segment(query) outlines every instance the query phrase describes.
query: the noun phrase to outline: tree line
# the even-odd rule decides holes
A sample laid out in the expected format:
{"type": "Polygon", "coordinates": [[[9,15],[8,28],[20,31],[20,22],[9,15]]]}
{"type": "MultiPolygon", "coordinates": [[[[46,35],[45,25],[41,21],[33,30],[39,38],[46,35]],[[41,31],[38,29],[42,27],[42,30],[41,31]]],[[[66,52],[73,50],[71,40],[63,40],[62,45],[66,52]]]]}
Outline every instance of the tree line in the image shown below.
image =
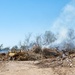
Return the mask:
{"type": "MultiPolygon", "coordinates": [[[[40,34],[36,36],[34,40],[31,41],[31,38],[32,34],[27,34],[29,35],[25,36],[25,38],[23,42],[20,41],[19,44],[19,46],[16,45],[11,48],[12,49],[14,49],[19,50],[17,49],[27,50],[31,49],[33,46],[38,46],[42,48],[42,47],[46,47],[46,46],[50,45],[58,39],[57,36],[58,35],[60,34],[57,34],[57,35],[50,31],[45,31],[45,33],[44,34],[40,34]]],[[[68,40],[67,38],[68,42],[70,42],[72,41],[74,44],[75,36],[75,31],[73,29],[69,29],[68,32],[68,40]]],[[[0,50],[5,49],[9,49],[7,50],[11,49],[9,47],[3,48],[3,44],[0,45],[0,50]]],[[[69,43],[66,44],[68,45],[69,43]]]]}

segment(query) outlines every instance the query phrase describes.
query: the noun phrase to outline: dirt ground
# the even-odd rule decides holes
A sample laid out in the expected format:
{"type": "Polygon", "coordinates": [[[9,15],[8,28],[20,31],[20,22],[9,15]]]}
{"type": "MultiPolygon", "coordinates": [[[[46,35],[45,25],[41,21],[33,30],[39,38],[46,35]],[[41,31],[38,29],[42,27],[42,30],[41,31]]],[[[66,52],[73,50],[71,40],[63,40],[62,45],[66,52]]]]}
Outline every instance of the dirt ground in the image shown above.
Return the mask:
{"type": "Polygon", "coordinates": [[[35,65],[35,64],[39,62],[37,61],[0,61],[0,75],[75,75],[75,67],[62,67],[48,68],[41,68],[35,65]]]}

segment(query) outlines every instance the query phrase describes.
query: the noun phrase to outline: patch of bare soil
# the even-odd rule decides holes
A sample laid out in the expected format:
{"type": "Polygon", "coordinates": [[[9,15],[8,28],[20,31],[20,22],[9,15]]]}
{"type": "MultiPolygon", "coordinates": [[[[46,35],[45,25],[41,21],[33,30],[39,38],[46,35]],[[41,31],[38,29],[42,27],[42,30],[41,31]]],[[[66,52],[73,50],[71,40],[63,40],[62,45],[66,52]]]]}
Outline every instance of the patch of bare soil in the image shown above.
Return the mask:
{"type": "MultiPolygon", "coordinates": [[[[54,67],[47,67],[49,68],[45,67],[46,68],[42,67],[42,68],[37,65],[35,65],[39,63],[39,61],[3,61],[5,62],[0,62],[0,75],[75,75],[75,67],[60,67],[62,66],[54,67]]],[[[42,65],[42,64],[41,63],[41,65],[42,65]]]]}
{"type": "Polygon", "coordinates": [[[36,67],[38,66],[32,65],[36,63],[32,61],[12,61],[6,62],[8,61],[4,62],[0,62],[2,63],[2,67],[0,67],[0,75],[51,75],[49,74],[53,75],[53,71],[50,67],[50,69],[43,69],[36,67]]]}

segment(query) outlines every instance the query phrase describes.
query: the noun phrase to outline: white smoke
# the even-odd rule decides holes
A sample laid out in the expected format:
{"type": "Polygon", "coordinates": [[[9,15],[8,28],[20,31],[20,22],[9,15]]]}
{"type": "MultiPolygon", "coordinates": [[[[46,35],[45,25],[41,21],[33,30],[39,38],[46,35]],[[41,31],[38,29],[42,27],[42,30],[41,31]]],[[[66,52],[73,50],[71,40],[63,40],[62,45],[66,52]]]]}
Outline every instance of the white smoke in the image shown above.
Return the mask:
{"type": "Polygon", "coordinates": [[[61,13],[57,19],[53,24],[52,29],[51,27],[52,32],[54,32],[58,33],[57,40],[51,45],[59,45],[63,43],[64,42],[68,42],[66,40],[68,39],[68,35],[69,29],[71,29],[75,30],[74,27],[75,29],[75,0],[73,0],[65,6],[62,10],[61,13]]]}

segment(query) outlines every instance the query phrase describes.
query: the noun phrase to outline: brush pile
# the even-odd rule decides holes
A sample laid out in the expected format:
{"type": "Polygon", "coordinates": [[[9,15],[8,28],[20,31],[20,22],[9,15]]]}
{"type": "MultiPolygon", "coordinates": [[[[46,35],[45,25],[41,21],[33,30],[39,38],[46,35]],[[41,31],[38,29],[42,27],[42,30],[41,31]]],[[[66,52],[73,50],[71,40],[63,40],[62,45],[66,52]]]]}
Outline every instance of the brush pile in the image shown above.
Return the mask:
{"type": "Polygon", "coordinates": [[[31,49],[33,50],[30,50],[26,51],[28,50],[22,51],[23,50],[18,51],[14,51],[13,53],[13,51],[9,52],[6,54],[2,53],[1,55],[0,53],[0,61],[6,61],[4,60],[8,61],[6,60],[10,61],[8,60],[21,61],[31,61],[38,60],[41,61],[37,64],[42,66],[39,67],[50,67],[48,66],[52,67],[59,66],[63,66],[68,67],[69,66],[70,67],[75,66],[75,50],[74,49],[72,50],[62,50],[60,51],[55,48],[50,48],[52,49],[46,48],[43,49],[39,47],[35,47],[33,48],[31,49]]]}

